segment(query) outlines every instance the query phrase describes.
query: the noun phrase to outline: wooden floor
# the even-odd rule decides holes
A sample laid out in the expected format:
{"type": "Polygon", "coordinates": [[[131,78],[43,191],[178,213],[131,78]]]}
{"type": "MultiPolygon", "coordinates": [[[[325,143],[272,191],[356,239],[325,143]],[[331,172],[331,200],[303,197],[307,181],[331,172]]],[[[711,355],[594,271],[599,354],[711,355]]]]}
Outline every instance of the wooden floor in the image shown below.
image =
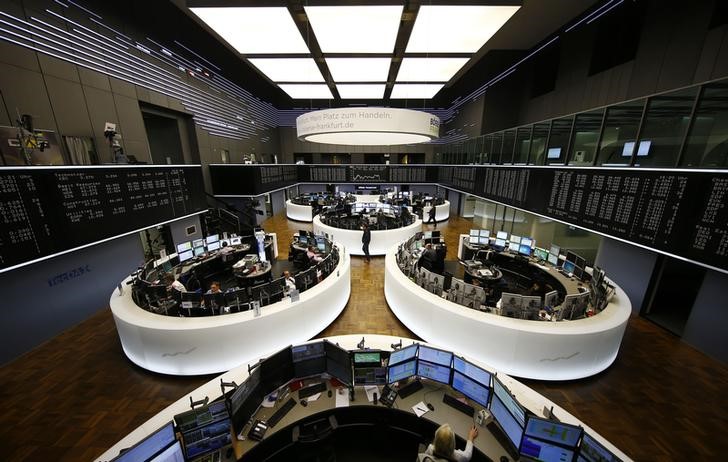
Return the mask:
{"type": "MultiPolygon", "coordinates": [[[[126,359],[120,346],[110,311],[106,309],[0,369],[0,461],[88,461],[95,458],[125,435],[175,400],[213,377],[171,377],[148,372],[135,366],[126,359]]],[[[557,403],[591,426],[633,458],[640,461],[689,460],[725,460],[728,448],[728,367],[702,354],[660,328],[639,317],[632,317],[619,356],[612,367],[595,377],[576,381],[550,383],[526,381],[528,385],[557,403]]],[[[322,336],[355,333],[376,333],[415,338],[390,312],[383,295],[384,257],[374,257],[369,264],[354,256],[352,263],[352,290],[350,302],[338,319],[322,332],[322,336]]],[[[291,234],[299,229],[310,229],[310,225],[288,222],[284,216],[276,216],[265,223],[266,230],[278,233],[281,258],[285,258],[291,234]]],[[[447,259],[456,259],[456,236],[472,227],[467,219],[453,219],[441,228],[451,249],[447,259]]]]}

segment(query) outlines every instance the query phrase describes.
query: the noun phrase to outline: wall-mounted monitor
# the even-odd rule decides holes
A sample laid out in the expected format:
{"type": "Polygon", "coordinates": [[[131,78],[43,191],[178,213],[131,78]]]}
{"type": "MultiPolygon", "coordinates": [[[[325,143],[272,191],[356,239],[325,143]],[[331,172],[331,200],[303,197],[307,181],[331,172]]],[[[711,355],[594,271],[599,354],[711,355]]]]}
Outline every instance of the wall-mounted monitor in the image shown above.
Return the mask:
{"type": "Polygon", "coordinates": [[[177,254],[192,250],[192,243],[193,242],[190,241],[183,243],[177,245],[177,254]]]}
{"type": "Polygon", "coordinates": [[[554,148],[549,148],[547,152],[547,158],[550,159],[559,159],[561,155],[561,149],[560,147],[556,147],[554,148]]]}
{"type": "MultiPolygon", "coordinates": [[[[645,157],[649,155],[651,144],[651,140],[644,140],[640,141],[637,152],[637,157],[645,157]]],[[[623,148],[622,157],[631,157],[634,148],[635,142],[626,142],[623,148]]]]}

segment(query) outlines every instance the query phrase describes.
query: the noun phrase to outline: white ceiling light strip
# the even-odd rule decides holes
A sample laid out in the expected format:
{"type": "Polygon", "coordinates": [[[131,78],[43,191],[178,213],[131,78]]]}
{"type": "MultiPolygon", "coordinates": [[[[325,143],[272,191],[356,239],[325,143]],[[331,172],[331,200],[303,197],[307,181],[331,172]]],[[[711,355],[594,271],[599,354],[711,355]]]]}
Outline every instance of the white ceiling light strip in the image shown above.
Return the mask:
{"type": "Polygon", "coordinates": [[[403,9],[403,5],[367,5],[363,6],[304,6],[305,11],[317,40],[323,53],[393,53],[403,9]]]}
{"type": "Polygon", "coordinates": [[[453,58],[449,57],[443,58],[412,58],[404,57],[400,66],[396,81],[401,82],[448,82],[469,60],[469,58],[453,58]]]}

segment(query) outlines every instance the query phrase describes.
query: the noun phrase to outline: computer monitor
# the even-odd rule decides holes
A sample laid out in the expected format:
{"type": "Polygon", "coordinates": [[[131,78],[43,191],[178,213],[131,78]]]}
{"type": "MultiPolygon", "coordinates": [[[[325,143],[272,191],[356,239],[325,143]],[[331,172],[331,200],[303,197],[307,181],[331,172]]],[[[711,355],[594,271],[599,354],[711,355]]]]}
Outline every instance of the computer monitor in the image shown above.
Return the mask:
{"type": "Polygon", "coordinates": [[[490,391],[488,387],[477,382],[457,371],[453,371],[451,387],[484,407],[487,407],[489,400],[490,391]]]}
{"type": "Polygon", "coordinates": [[[518,294],[508,293],[502,293],[501,302],[501,310],[504,315],[510,317],[520,317],[520,312],[522,308],[522,296],[518,294]]]}
{"type": "Polygon", "coordinates": [[[142,440],[112,460],[111,462],[136,462],[142,460],[146,460],[152,457],[175,441],[174,423],[170,421],[142,440]]]}
{"type": "Polygon", "coordinates": [[[520,245],[526,245],[533,248],[534,246],[534,240],[529,237],[523,237],[522,236],[520,245]]]}
{"type": "Polygon", "coordinates": [[[424,239],[431,239],[432,237],[432,231],[425,231],[424,234],[424,239]]]}
{"type": "Polygon", "coordinates": [[[479,236],[475,235],[477,236],[470,235],[468,239],[468,242],[473,245],[475,245],[479,244],[480,240],[479,236]]]}
{"type": "Polygon", "coordinates": [[[526,310],[533,315],[534,314],[538,315],[538,312],[541,308],[541,296],[522,296],[522,310],[526,310]]]}
{"type": "Polygon", "coordinates": [[[217,293],[204,294],[203,297],[206,310],[207,309],[218,311],[222,307],[226,306],[225,301],[225,294],[221,292],[217,293]]]}
{"type": "Polygon", "coordinates": [[[192,243],[193,242],[190,241],[182,243],[176,246],[178,254],[184,252],[192,250],[192,243]]]}
{"type": "Polygon", "coordinates": [[[193,258],[194,254],[193,255],[193,250],[189,250],[189,251],[182,252],[178,254],[179,259],[180,263],[189,260],[189,259],[193,258]]]}
{"type": "Polygon", "coordinates": [[[586,260],[582,257],[576,254],[575,253],[575,257],[574,261],[575,265],[576,266],[583,269],[584,268],[586,267],[586,260]]]}
{"type": "Polygon", "coordinates": [[[511,235],[509,241],[510,246],[513,247],[517,248],[520,244],[521,242],[521,237],[516,235],[511,235]]]}
{"type": "Polygon", "coordinates": [[[563,269],[565,272],[570,274],[574,272],[575,268],[575,264],[571,261],[568,261],[568,260],[563,263],[563,269]]]}
{"type": "Polygon", "coordinates": [[[490,237],[490,230],[480,230],[479,235],[479,237],[483,237],[488,238],[490,237]]]}
{"type": "Polygon", "coordinates": [[[407,379],[417,374],[417,360],[413,358],[407,361],[399,363],[395,365],[389,365],[387,372],[387,382],[391,384],[392,383],[407,379]]]}
{"type": "Polygon", "coordinates": [[[548,260],[549,254],[547,250],[542,248],[536,247],[534,250],[534,256],[539,260],[544,261],[548,260]]]}
{"type": "Polygon", "coordinates": [[[195,247],[193,251],[194,255],[195,256],[199,256],[204,254],[205,252],[205,247],[195,247]]]}
{"type": "Polygon", "coordinates": [[[550,307],[552,308],[558,306],[558,291],[554,290],[549,292],[545,294],[544,299],[544,306],[550,307]]]}
{"type": "Polygon", "coordinates": [[[170,446],[164,450],[156,456],[148,460],[148,462],[185,462],[184,453],[180,441],[176,441],[170,446]]]}
{"type": "Polygon", "coordinates": [[[548,262],[554,266],[558,266],[559,262],[559,260],[558,255],[552,254],[553,253],[549,253],[548,256],[548,262]]]}
{"type": "Polygon", "coordinates": [[[324,252],[326,249],[326,242],[323,240],[319,240],[317,243],[317,247],[319,251],[324,252]]]}
{"type": "Polygon", "coordinates": [[[579,448],[578,459],[579,462],[620,462],[619,458],[606,448],[588,433],[584,432],[579,448]]]}
{"type": "Polygon", "coordinates": [[[470,237],[476,237],[476,239],[479,235],[479,230],[475,229],[470,229],[469,234],[470,237]]]}
{"type": "Polygon", "coordinates": [[[295,345],[291,347],[294,370],[294,376],[300,378],[318,375],[326,372],[326,354],[323,340],[316,342],[300,345],[295,345]]]}
{"type": "Polygon", "coordinates": [[[518,252],[520,255],[529,256],[531,255],[531,251],[532,249],[530,245],[526,245],[522,244],[518,247],[518,252]]]}
{"type": "Polygon", "coordinates": [[[566,254],[566,261],[576,263],[577,255],[573,252],[569,250],[566,254]]]}
{"type": "Polygon", "coordinates": [[[282,349],[265,359],[261,362],[259,367],[260,371],[260,380],[265,390],[275,390],[294,378],[294,370],[292,356],[292,347],[289,346],[282,349]]]}
{"type": "Polygon", "coordinates": [[[480,236],[478,239],[478,244],[481,245],[488,245],[489,243],[489,238],[485,236],[480,236]]]}
{"type": "Polygon", "coordinates": [[[453,360],[453,369],[463,375],[487,387],[490,387],[491,378],[491,374],[487,371],[473,364],[462,358],[455,356],[453,360]]]}
{"type": "Polygon", "coordinates": [[[445,384],[450,384],[450,374],[451,370],[449,366],[445,366],[421,360],[418,360],[417,373],[418,377],[426,378],[445,384]]]}
{"type": "Polygon", "coordinates": [[[181,292],[181,307],[184,309],[199,309],[201,305],[202,299],[202,294],[195,292],[181,292]]]}
{"type": "Polygon", "coordinates": [[[502,250],[504,249],[506,244],[506,240],[501,238],[496,238],[494,242],[494,247],[497,249],[502,250]]]}
{"type": "Polygon", "coordinates": [[[504,231],[498,231],[496,235],[496,238],[499,239],[507,240],[508,236],[508,233],[504,231]]]}
{"type": "Polygon", "coordinates": [[[549,148],[547,152],[547,159],[556,159],[560,158],[561,154],[561,148],[559,147],[555,147],[553,148],[549,148]]]}
{"type": "Polygon", "coordinates": [[[533,415],[529,415],[525,428],[525,435],[572,448],[576,448],[583,431],[582,427],[552,420],[541,418],[533,415]]]}
{"type": "Polygon", "coordinates": [[[418,353],[418,359],[432,363],[445,366],[449,368],[451,364],[453,356],[452,352],[441,350],[424,345],[420,345],[418,353]]]}
{"type": "Polygon", "coordinates": [[[575,265],[574,270],[572,271],[574,275],[577,279],[583,279],[584,274],[584,270],[580,267],[575,265]]]}
{"type": "Polygon", "coordinates": [[[207,250],[210,251],[218,250],[219,249],[221,245],[220,241],[214,241],[216,242],[208,243],[207,246],[207,250]]]}
{"type": "Polygon", "coordinates": [[[203,239],[195,239],[197,240],[193,240],[192,243],[193,248],[202,247],[204,247],[205,243],[205,240],[203,239]]]}
{"type": "Polygon", "coordinates": [[[525,429],[526,415],[526,410],[515,398],[508,388],[502,383],[498,377],[493,377],[493,390],[496,396],[499,396],[501,400],[511,414],[514,416],[521,427],[525,429]]]}
{"type": "Polygon", "coordinates": [[[389,358],[389,366],[393,365],[409,360],[413,358],[417,355],[418,348],[418,344],[414,344],[409,346],[408,346],[392,352],[389,358]]]}
{"type": "Polygon", "coordinates": [[[550,247],[549,253],[552,254],[556,255],[558,258],[558,256],[560,253],[560,247],[552,244],[550,247]]]}
{"type": "Polygon", "coordinates": [[[529,458],[526,460],[535,460],[543,462],[555,462],[572,461],[574,456],[574,450],[557,445],[525,435],[523,435],[519,451],[520,455],[529,458]]]}
{"type": "Polygon", "coordinates": [[[498,395],[494,394],[491,399],[489,408],[495,420],[503,431],[514,448],[518,449],[523,435],[523,427],[517,420],[508,410],[506,405],[498,395]]]}
{"type": "Polygon", "coordinates": [[[257,301],[263,306],[270,303],[271,292],[270,291],[271,288],[268,283],[265,283],[250,287],[250,301],[257,301]]]}
{"type": "Polygon", "coordinates": [[[230,420],[211,424],[203,430],[203,438],[185,446],[186,454],[186,460],[191,460],[213,452],[231,443],[230,420]]]}
{"type": "Polygon", "coordinates": [[[354,366],[361,365],[381,365],[382,351],[355,351],[353,354],[353,362],[354,366]]]}
{"type": "Polygon", "coordinates": [[[219,234],[214,234],[206,237],[206,243],[209,244],[214,243],[219,241],[219,234]]]}
{"type": "Polygon", "coordinates": [[[233,291],[229,291],[224,294],[226,306],[230,307],[232,312],[236,312],[246,310],[248,309],[249,298],[247,289],[238,289],[233,291]]]}
{"type": "Polygon", "coordinates": [[[431,238],[436,239],[441,237],[441,231],[437,230],[433,230],[432,232],[431,230],[431,238]]]}
{"type": "Polygon", "coordinates": [[[271,281],[268,285],[269,287],[269,294],[272,296],[277,294],[281,294],[285,292],[286,285],[284,276],[271,281]]]}
{"type": "Polygon", "coordinates": [[[325,341],[324,345],[326,358],[326,372],[331,376],[337,379],[341,382],[347,385],[351,385],[353,383],[351,359],[348,350],[342,348],[335,344],[328,341],[325,341]]]}
{"type": "Polygon", "coordinates": [[[308,242],[308,237],[305,235],[299,235],[298,240],[298,241],[300,245],[307,246],[309,241],[308,242]]]}
{"type": "Polygon", "coordinates": [[[232,245],[240,245],[241,243],[241,238],[239,237],[231,237],[229,242],[231,246],[232,245]]]}

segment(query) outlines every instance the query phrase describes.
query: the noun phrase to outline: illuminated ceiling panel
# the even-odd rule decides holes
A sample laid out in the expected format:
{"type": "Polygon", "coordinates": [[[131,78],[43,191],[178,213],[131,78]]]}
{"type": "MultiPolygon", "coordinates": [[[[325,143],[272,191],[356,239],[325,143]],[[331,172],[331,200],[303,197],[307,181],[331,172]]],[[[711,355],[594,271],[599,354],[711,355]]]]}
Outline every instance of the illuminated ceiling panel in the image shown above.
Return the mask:
{"type": "Polygon", "coordinates": [[[388,75],[391,62],[391,58],[326,58],[326,62],[331,73],[332,78],[336,82],[386,82],[388,75]]]}
{"type": "Polygon", "coordinates": [[[206,7],[189,9],[241,54],[286,53],[309,53],[308,48],[290,14],[286,7],[206,7]]]}
{"type": "Polygon", "coordinates": [[[341,99],[382,99],[385,91],[385,84],[338,84],[337,87],[341,99]]]}
{"type": "Polygon", "coordinates": [[[400,82],[448,82],[469,60],[469,58],[409,58],[405,57],[402,62],[396,80],[400,82]]]}
{"type": "Polygon", "coordinates": [[[373,6],[304,6],[305,11],[317,40],[323,53],[393,53],[402,14],[403,6],[399,5],[375,5],[373,6]]]}
{"type": "Polygon", "coordinates": [[[325,82],[318,67],[312,58],[249,58],[248,60],[265,75],[274,82],[325,82]]]}
{"type": "Polygon", "coordinates": [[[391,99],[431,99],[439,90],[443,88],[444,84],[405,84],[397,83],[393,87],[391,95],[391,99]]]}
{"type": "Polygon", "coordinates": [[[329,88],[326,84],[281,84],[278,86],[293,99],[334,99],[329,88]]]}

